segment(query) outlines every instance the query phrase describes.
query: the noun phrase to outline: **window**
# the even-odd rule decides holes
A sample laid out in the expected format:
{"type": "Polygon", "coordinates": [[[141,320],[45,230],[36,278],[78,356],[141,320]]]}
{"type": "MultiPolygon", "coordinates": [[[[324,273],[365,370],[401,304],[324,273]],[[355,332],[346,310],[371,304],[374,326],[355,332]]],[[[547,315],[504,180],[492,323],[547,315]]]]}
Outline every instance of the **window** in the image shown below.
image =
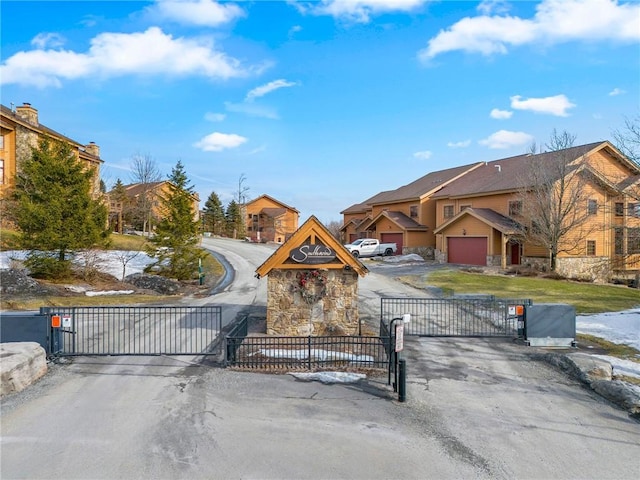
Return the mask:
{"type": "Polygon", "coordinates": [[[531,233],[535,235],[541,235],[542,233],[542,227],[538,222],[534,221],[532,221],[531,226],[531,233]]]}
{"type": "Polygon", "coordinates": [[[410,206],[410,217],[413,218],[417,218],[418,216],[418,206],[414,205],[412,206],[410,206]]]}
{"type": "Polygon", "coordinates": [[[636,254],[640,253],[640,228],[629,228],[627,231],[627,254],[636,254]]]}
{"type": "Polygon", "coordinates": [[[3,150],[4,148],[4,136],[0,135],[0,150],[3,150]]]}
{"type": "Polygon", "coordinates": [[[467,208],[471,208],[471,205],[461,205],[460,209],[460,213],[461,212],[467,208]]]}
{"type": "Polygon", "coordinates": [[[624,203],[620,202],[616,202],[614,212],[615,210],[615,216],[618,217],[624,216],[624,203]]]}
{"type": "Polygon", "coordinates": [[[587,208],[588,212],[589,215],[593,215],[597,214],[598,204],[597,205],[597,200],[593,199],[589,199],[587,208]]]}
{"type": "Polygon", "coordinates": [[[522,201],[518,200],[516,201],[510,201],[508,205],[509,211],[509,216],[513,217],[522,215],[522,201]]]}
{"type": "Polygon", "coordinates": [[[620,227],[614,227],[614,251],[615,255],[623,255],[624,235],[624,229],[620,227]]]}
{"type": "Polygon", "coordinates": [[[0,159],[0,185],[4,184],[4,159],[0,159]]]}
{"type": "Polygon", "coordinates": [[[640,218],[640,203],[629,203],[628,206],[628,216],[633,217],[640,218]]]}
{"type": "Polygon", "coordinates": [[[452,205],[445,205],[443,211],[445,220],[453,217],[454,215],[454,206],[452,205]]]}
{"type": "Polygon", "coordinates": [[[587,255],[590,256],[595,256],[596,252],[596,241],[592,240],[587,240],[587,246],[586,244],[587,250],[587,255]]]}

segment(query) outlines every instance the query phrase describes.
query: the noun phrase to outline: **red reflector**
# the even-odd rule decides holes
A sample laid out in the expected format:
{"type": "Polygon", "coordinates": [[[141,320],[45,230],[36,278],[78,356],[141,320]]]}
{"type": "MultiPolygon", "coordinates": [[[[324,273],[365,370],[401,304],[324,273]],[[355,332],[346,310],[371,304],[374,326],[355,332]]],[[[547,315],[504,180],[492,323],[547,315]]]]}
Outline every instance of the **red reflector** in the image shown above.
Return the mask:
{"type": "Polygon", "coordinates": [[[51,318],[51,324],[52,328],[61,328],[61,317],[58,315],[53,315],[51,318]]]}
{"type": "Polygon", "coordinates": [[[516,308],[516,315],[520,316],[524,315],[524,306],[522,305],[517,305],[516,308]]]}

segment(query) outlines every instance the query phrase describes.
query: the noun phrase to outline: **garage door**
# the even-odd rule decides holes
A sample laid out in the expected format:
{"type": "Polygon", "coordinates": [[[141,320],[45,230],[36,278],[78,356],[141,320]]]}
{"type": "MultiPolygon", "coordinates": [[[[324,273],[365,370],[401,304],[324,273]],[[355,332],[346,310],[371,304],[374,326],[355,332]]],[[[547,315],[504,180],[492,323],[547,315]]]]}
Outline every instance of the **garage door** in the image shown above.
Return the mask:
{"type": "Polygon", "coordinates": [[[453,237],[448,239],[448,263],[452,263],[470,265],[477,265],[486,266],[487,256],[487,237],[474,238],[464,237],[453,237]]]}
{"type": "Polygon", "coordinates": [[[403,233],[381,233],[381,243],[397,243],[397,249],[396,254],[402,254],[403,242],[403,233]]]}

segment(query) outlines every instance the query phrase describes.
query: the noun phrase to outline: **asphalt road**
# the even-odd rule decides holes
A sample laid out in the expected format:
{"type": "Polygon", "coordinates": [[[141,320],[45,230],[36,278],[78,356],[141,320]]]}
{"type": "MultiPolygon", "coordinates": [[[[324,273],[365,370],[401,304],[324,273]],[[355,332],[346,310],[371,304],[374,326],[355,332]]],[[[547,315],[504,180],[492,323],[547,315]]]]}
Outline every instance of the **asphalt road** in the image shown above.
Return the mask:
{"type": "MultiPolygon", "coordinates": [[[[526,348],[506,340],[442,339],[407,339],[405,355],[409,367],[407,403],[399,403],[384,378],[371,378],[357,384],[333,385],[299,381],[289,375],[266,375],[225,370],[201,364],[196,358],[140,357],[77,358],[70,364],[54,366],[50,374],[31,388],[1,400],[0,478],[5,479],[198,479],[404,479],[517,478],[636,479],[640,470],[640,423],[548,365],[532,361],[526,348]]],[[[243,313],[264,311],[267,279],[254,279],[254,270],[274,251],[265,246],[232,241],[206,240],[206,246],[223,254],[236,269],[234,281],[215,296],[201,301],[225,306],[225,323],[243,313]]],[[[361,317],[375,324],[380,295],[425,295],[393,280],[393,272],[370,265],[372,272],[360,282],[361,317]]]]}

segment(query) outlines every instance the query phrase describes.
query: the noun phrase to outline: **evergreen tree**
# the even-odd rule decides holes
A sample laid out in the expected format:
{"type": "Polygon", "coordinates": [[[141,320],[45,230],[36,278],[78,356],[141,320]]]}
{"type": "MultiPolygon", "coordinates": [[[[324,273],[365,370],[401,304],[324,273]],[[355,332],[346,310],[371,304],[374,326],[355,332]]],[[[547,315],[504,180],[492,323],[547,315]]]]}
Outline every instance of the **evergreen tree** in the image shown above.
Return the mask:
{"type": "Polygon", "coordinates": [[[170,183],[169,191],[161,197],[163,216],[156,227],[154,236],[150,238],[151,246],[148,253],[157,259],[152,268],[157,268],[161,275],[182,280],[193,278],[198,275],[198,262],[201,257],[201,253],[197,246],[198,240],[198,229],[199,223],[195,217],[193,207],[193,188],[190,184],[181,161],[178,161],[168,178],[170,183]]]}
{"type": "Polygon", "coordinates": [[[225,229],[225,213],[221,202],[218,196],[215,192],[212,192],[206,201],[203,212],[204,214],[204,226],[205,230],[211,232],[215,235],[219,235],[223,233],[225,229]]]}
{"type": "Polygon", "coordinates": [[[104,245],[108,240],[107,217],[107,209],[101,201],[93,198],[91,194],[95,172],[78,160],[71,146],[66,143],[42,138],[37,147],[32,149],[31,157],[24,161],[17,175],[14,193],[16,223],[21,234],[21,246],[29,251],[26,263],[34,276],[46,278],[63,277],[69,274],[71,269],[70,257],[75,251],[104,245]]]}
{"type": "Polygon", "coordinates": [[[128,207],[128,199],[125,186],[119,178],[118,178],[113,188],[109,193],[109,199],[111,202],[116,204],[116,212],[112,214],[113,217],[109,219],[111,224],[116,232],[123,233],[123,224],[128,207]]]}
{"type": "Polygon", "coordinates": [[[231,200],[228,205],[225,214],[227,235],[232,238],[243,238],[246,233],[242,211],[239,204],[235,200],[231,200]]]}

